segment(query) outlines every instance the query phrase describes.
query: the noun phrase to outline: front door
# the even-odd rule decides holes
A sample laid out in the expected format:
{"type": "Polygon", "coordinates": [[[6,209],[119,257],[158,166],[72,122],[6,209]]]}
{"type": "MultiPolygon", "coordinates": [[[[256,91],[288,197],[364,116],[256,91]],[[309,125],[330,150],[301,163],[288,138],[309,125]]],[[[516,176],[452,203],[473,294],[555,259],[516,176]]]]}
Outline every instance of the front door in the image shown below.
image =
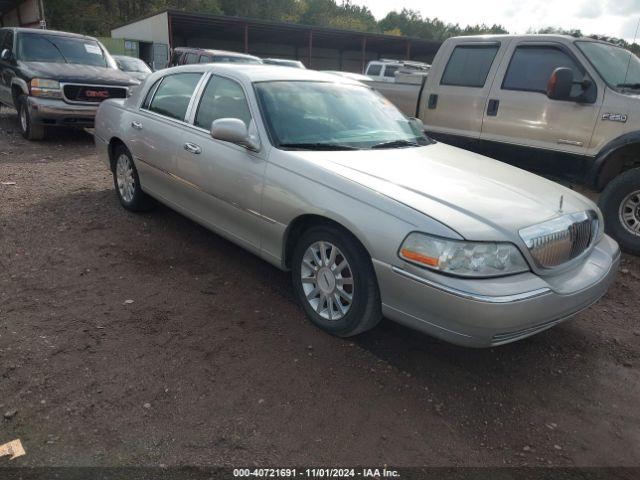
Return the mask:
{"type": "Polygon", "coordinates": [[[584,166],[584,156],[597,120],[604,89],[598,87],[595,80],[568,47],[560,43],[520,41],[511,43],[491,89],[484,117],[481,136],[483,153],[501,160],[544,173],[559,174],[571,177],[580,175],[584,166]],[[551,100],[546,95],[547,85],[553,71],[561,66],[573,69],[575,82],[572,101],[551,100]],[[584,89],[580,82],[588,82],[590,86],[584,89]]]}

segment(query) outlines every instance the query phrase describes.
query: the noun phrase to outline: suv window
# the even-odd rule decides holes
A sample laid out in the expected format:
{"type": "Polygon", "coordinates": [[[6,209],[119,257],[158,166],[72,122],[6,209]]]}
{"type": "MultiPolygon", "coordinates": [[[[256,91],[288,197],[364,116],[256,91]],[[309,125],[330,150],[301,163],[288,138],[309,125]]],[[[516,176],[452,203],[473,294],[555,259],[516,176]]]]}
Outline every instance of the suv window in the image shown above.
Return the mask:
{"type": "Polygon", "coordinates": [[[171,66],[176,66],[180,64],[180,60],[182,55],[182,52],[176,51],[174,51],[171,58],[170,65],[171,66]]]}
{"type": "Polygon", "coordinates": [[[187,53],[185,57],[184,64],[193,64],[198,63],[198,54],[194,53],[187,53]]]}
{"type": "Polygon", "coordinates": [[[13,32],[10,30],[0,30],[0,51],[6,49],[12,50],[13,48],[13,32]]]}
{"type": "Polygon", "coordinates": [[[199,63],[211,63],[213,62],[213,58],[211,56],[207,55],[201,55],[199,59],[199,63]]]}
{"type": "Polygon", "coordinates": [[[399,66],[391,66],[387,65],[385,69],[384,76],[387,77],[395,77],[395,74],[398,69],[399,69],[399,66]]]}
{"type": "Polygon", "coordinates": [[[188,106],[194,91],[202,75],[201,73],[181,73],[166,76],[157,89],[149,106],[149,110],[168,117],[183,121],[187,112],[188,106]]]}
{"type": "MultiPolygon", "coordinates": [[[[585,70],[567,54],[557,47],[551,46],[518,46],[512,57],[503,82],[502,88],[506,90],[514,90],[546,93],[547,85],[551,75],[556,68],[563,67],[571,68],[574,73],[574,81],[579,82],[585,78],[585,70]]],[[[574,85],[572,96],[581,94],[580,85],[574,85]]]]}
{"type": "Polygon", "coordinates": [[[212,76],[202,95],[202,98],[195,119],[195,125],[202,128],[209,130],[213,121],[222,118],[239,118],[248,126],[251,120],[251,115],[243,89],[237,82],[222,77],[212,76]]]}
{"type": "Polygon", "coordinates": [[[373,64],[368,67],[366,74],[372,76],[379,76],[381,71],[382,66],[379,64],[373,64]]]}
{"type": "Polygon", "coordinates": [[[488,74],[499,48],[499,44],[492,44],[490,45],[464,45],[456,46],[446,66],[440,84],[445,85],[482,88],[485,84],[488,74]]]}

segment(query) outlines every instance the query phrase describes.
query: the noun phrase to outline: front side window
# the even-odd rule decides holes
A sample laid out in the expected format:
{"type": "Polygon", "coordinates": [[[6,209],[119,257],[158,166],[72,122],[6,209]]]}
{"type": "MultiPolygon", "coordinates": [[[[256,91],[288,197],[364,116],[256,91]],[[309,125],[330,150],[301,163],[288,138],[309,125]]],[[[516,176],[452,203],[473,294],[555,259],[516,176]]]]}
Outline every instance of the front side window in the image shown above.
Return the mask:
{"type": "Polygon", "coordinates": [[[56,35],[25,33],[20,33],[18,37],[18,49],[17,56],[19,60],[26,62],[65,63],[87,65],[101,67],[108,67],[108,63],[103,51],[98,42],[94,40],[56,35]]]}
{"type": "Polygon", "coordinates": [[[441,80],[442,85],[482,88],[485,84],[487,77],[499,48],[497,44],[489,45],[463,45],[455,47],[447,64],[441,80]]]}
{"type": "Polygon", "coordinates": [[[625,49],[609,44],[586,41],[576,41],[575,43],[608,85],[613,88],[620,89],[629,88],[635,90],[640,89],[640,60],[636,55],[625,49]]]}
{"type": "Polygon", "coordinates": [[[237,118],[242,120],[248,128],[251,120],[251,116],[246,97],[243,90],[240,85],[236,82],[223,77],[212,76],[207,85],[202,95],[201,101],[195,119],[195,125],[208,130],[211,128],[213,121],[223,118],[237,118]]]}
{"type": "Polygon", "coordinates": [[[256,83],[255,87],[262,113],[272,141],[276,147],[298,149],[356,149],[408,147],[428,144],[429,140],[394,105],[381,95],[369,88],[363,86],[311,81],[273,81],[256,83]]]}
{"type": "Polygon", "coordinates": [[[381,72],[382,66],[379,64],[373,64],[368,67],[366,74],[372,76],[379,76],[381,72]]]}
{"type": "Polygon", "coordinates": [[[178,120],[183,121],[185,118],[189,103],[197,85],[202,75],[201,73],[180,73],[166,76],[161,82],[157,89],[149,106],[150,111],[178,120]]]}
{"type": "MultiPolygon", "coordinates": [[[[571,68],[574,73],[574,82],[580,83],[585,77],[585,70],[568,55],[558,48],[551,46],[521,46],[516,48],[504,78],[502,88],[508,90],[515,90],[546,93],[549,80],[554,70],[561,67],[571,68]]],[[[573,97],[581,94],[581,85],[575,84],[571,93],[573,97]]]]}

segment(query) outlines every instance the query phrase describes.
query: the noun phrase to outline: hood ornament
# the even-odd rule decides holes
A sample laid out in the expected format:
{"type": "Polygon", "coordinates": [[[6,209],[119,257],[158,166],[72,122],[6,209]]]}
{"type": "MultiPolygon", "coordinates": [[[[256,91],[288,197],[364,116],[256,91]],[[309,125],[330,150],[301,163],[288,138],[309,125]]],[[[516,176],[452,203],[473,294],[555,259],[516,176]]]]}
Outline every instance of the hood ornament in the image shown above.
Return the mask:
{"type": "Polygon", "coordinates": [[[563,213],[563,209],[564,197],[562,194],[560,197],[559,204],[558,214],[559,213],[563,213]]]}

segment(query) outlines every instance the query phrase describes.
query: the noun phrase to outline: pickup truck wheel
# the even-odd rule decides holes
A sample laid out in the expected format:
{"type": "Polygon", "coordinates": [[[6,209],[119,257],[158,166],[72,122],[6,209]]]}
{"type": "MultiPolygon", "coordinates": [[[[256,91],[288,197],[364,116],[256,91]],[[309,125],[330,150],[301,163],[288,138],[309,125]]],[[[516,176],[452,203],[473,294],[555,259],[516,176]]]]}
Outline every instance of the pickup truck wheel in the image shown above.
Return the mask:
{"type": "Polygon", "coordinates": [[[129,211],[138,212],[148,210],[152,205],[151,198],[146,195],[142,190],[137,170],[133,161],[131,154],[127,148],[122,145],[116,147],[113,154],[114,162],[113,176],[115,189],[119,200],[122,206],[129,211]]]}
{"type": "Polygon", "coordinates": [[[22,135],[25,139],[34,141],[43,139],[45,135],[45,126],[34,124],[29,111],[27,97],[23,94],[18,101],[18,113],[20,129],[22,135]]]}
{"type": "Polygon", "coordinates": [[[381,302],[375,274],[370,257],[360,244],[347,233],[336,227],[330,226],[319,226],[307,230],[300,238],[293,253],[292,270],[292,278],[296,297],[307,315],[314,324],[331,334],[342,337],[352,336],[373,328],[381,319],[381,302]]]}
{"type": "Polygon", "coordinates": [[[616,239],[623,250],[631,254],[640,255],[640,168],[634,168],[623,173],[610,182],[600,196],[599,204],[604,216],[606,232],[616,239]]]}

